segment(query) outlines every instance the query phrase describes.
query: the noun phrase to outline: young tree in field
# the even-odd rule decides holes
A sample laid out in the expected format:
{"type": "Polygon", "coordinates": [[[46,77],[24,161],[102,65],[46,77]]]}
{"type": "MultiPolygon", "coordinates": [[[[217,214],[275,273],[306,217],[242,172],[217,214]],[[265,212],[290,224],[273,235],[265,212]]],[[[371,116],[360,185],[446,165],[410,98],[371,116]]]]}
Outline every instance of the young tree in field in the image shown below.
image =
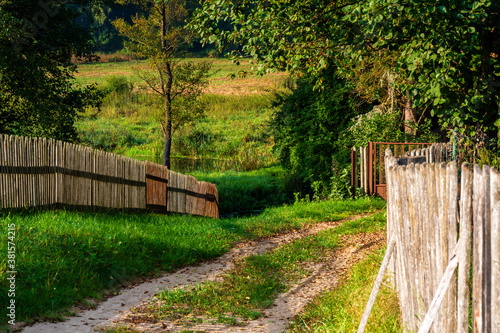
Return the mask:
{"type": "Polygon", "coordinates": [[[176,127],[191,121],[200,116],[203,110],[198,98],[206,84],[211,64],[207,62],[192,62],[182,61],[179,57],[182,53],[182,48],[190,42],[191,35],[184,27],[188,12],[180,0],[159,0],[155,1],[132,1],[144,9],[144,15],[136,15],[130,24],[121,19],[115,20],[113,23],[120,33],[129,39],[125,46],[139,57],[147,58],[150,71],[139,71],[139,75],[153,92],[159,94],[162,98],[162,118],[160,122],[163,131],[164,139],[163,164],[170,169],[170,157],[172,145],[172,135],[176,127]]]}

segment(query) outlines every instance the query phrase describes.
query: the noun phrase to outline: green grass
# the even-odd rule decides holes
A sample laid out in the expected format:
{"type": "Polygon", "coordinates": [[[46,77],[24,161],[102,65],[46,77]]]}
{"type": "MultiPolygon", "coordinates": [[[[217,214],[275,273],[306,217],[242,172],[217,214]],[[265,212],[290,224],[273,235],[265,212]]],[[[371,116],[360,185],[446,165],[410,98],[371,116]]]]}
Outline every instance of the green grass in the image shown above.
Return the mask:
{"type": "MultiPolygon", "coordinates": [[[[274,141],[267,126],[273,111],[270,105],[272,97],[257,95],[240,97],[236,96],[226,96],[206,95],[202,98],[206,103],[206,111],[204,116],[188,126],[181,127],[174,132],[172,152],[172,156],[203,157],[218,159],[231,159],[236,170],[253,170],[276,162],[276,157],[272,150],[274,141]]],[[[163,152],[163,134],[160,126],[157,108],[149,95],[144,93],[140,94],[112,94],[106,98],[106,105],[101,113],[90,112],[75,122],[80,142],[84,145],[136,158],[152,160],[156,162],[160,160],[163,152]]]]}
{"type": "MultiPolygon", "coordinates": [[[[373,282],[377,274],[384,256],[385,248],[381,248],[353,267],[351,275],[338,287],[317,298],[307,306],[303,313],[294,318],[294,322],[288,331],[296,333],[305,332],[336,332],[341,333],[356,332],[373,286],[373,282]]],[[[388,282],[382,286],[371,314],[365,332],[370,333],[379,333],[404,332],[401,325],[399,306],[396,293],[390,286],[388,282]]]]}
{"type": "MultiPolygon", "coordinates": [[[[317,234],[296,240],[289,244],[279,247],[273,251],[260,255],[253,255],[235,263],[235,268],[225,275],[221,282],[208,282],[200,283],[189,289],[179,289],[163,291],[157,297],[158,302],[153,302],[146,312],[151,315],[157,320],[178,320],[181,316],[180,323],[191,324],[193,316],[201,316],[212,318],[214,322],[221,322],[233,325],[243,325],[246,321],[256,319],[262,316],[264,309],[269,308],[279,294],[288,290],[290,286],[311,273],[304,263],[319,262],[333,255],[335,250],[342,246],[339,235],[384,230],[386,215],[384,210],[373,215],[344,223],[339,227],[319,232],[317,234]]],[[[297,204],[301,207],[313,206],[318,209],[321,205],[310,204],[297,204]]]]}
{"type": "MultiPolygon", "coordinates": [[[[151,214],[87,213],[55,211],[17,213],[1,216],[0,229],[7,236],[7,225],[14,223],[16,227],[16,247],[17,289],[16,300],[18,321],[33,320],[37,318],[58,319],[70,305],[83,301],[88,297],[99,298],[103,291],[112,289],[139,277],[150,276],[219,256],[230,249],[237,240],[262,238],[287,230],[299,228],[305,224],[325,220],[337,220],[356,213],[378,209],[386,205],[382,200],[365,199],[355,201],[314,203],[280,207],[266,210],[261,215],[246,218],[214,219],[185,216],[164,216],[151,214]]],[[[7,305],[6,260],[0,263],[2,278],[0,285],[0,302],[7,305]]],[[[0,252],[7,253],[7,243],[5,239],[0,245],[0,252]]],[[[2,322],[6,321],[6,309],[1,309],[2,322]]]]}
{"type": "Polygon", "coordinates": [[[152,305],[150,312],[159,320],[167,319],[173,320],[179,316],[198,315],[214,318],[219,322],[235,325],[242,325],[241,321],[234,317],[238,317],[247,320],[257,319],[263,315],[262,311],[272,305],[277,295],[285,291],[294,283],[308,275],[308,270],[302,267],[300,263],[317,261],[340,245],[336,233],[322,232],[315,236],[302,239],[281,247],[267,254],[251,256],[240,262],[236,263],[235,269],[225,276],[223,282],[208,282],[200,284],[189,290],[179,289],[163,292],[157,295],[157,300],[166,302],[160,306],[152,305]]]}
{"type": "MultiPolygon", "coordinates": [[[[290,80],[287,73],[279,73],[263,76],[253,76],[230,78],[231,75],[240,71],[247,72],[251,70],[251,64],[236,65],[225,59],[216,59],[208,88],[200,99],[205,105],[205,114],[194,122],[175,130],[173,136],[172,156],[197,157],[231,160],[231,168],[238,170],[253,170],[276,162],[276,156],[273,152],[274,141],[268,129],[267,125],[274,110],[271,106],[276,91],[288,91],[290,80]]],[[[79,72],[74,83],[81,85],[96,84],[107,94],[100,109],[88,109],[76,123],[79,138],[82,144],[136,158],[160,161],[163,148],[163,136],[160,126],[162,103],[160,99],[142,86],[134,68],[146,68],[146,61],[133,61],[129,62],[85,64],[78,65],[79,72]]],[[[187,59],[194,62],[206,59],[187,59]]]]}
{"type": "Polygon", "coordinates": [[[286,172],[280,166],[275,166],[246,172],[227,171],[223,172],[189,172],[197,179],[215,184],[218,190],[220,203],[219,210],[221,215],[234,213],[245,214],[261,210],[268,207],[278,206],[286,203],[290,203],[293,197],[293,193],[285,188],[285,182],[286,172]]]}

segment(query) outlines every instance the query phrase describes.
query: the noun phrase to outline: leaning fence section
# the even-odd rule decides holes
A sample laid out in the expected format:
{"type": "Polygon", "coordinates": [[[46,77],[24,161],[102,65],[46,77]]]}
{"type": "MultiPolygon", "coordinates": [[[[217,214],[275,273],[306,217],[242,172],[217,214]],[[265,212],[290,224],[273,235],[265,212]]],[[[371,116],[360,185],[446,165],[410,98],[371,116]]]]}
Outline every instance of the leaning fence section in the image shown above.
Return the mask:
{"type": "Polygon", "coordinates": [[[395,159],[391,150],[386,151],[387,200],[388,217],[387,228],[388,239],[395,236],[396,244],[389,266],[399,298],[403,321],[408,330],[423,332],[469,332],[469,312],[471,308],[473,332],[500,332],[500,226],[500,196],[499,173],[493,167],[463,164],[459,170],[455,162],[437,162],[447,159],[446,147],[440,150],[430,147],[425,154],[438,151],[431,160],[438,163],[407,163],[406,157],[395,159]]]}
{"type": "Polygon", "coordinates": [[[136,160],[126,157],[56,140],[3,135],[0,135],[0,208],[44,207],[48,206],[61,207],[153,210],[161,212],[174,212],[214,217],[218,217],[218,195],[214,185],[198,181],[194,178],[173,172],[161,165],[136,160]],[[168,184],[171,177],[172,183],[168,184]],[[194,199],[196,204],[191,204],[194,199]]]}

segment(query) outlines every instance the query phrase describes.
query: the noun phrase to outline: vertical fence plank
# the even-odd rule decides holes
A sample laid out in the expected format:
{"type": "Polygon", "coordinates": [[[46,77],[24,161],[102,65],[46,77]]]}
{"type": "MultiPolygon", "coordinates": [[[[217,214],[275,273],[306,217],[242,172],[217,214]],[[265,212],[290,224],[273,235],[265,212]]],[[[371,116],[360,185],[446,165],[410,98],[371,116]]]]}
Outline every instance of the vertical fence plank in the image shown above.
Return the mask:
{"type": "Polygon", "coordinates": [[[500,288],[497,287],[500,286],[500,175],[497,170],[493,168],[490,171],[490,185],[491,223],[491,253],[492,263],[491,268],[492,272],[491,277],[491,286],[492,284],[491,293],[491,332],[500,332],[500,288]]]}
{"type": "Polygon", "coordinates": [[[399,192],[401,196],[400,205],[400,209],[401,215],[399,216],[398,231],[400,238],[398,242],[398,257],[400,274],[399,278],[401,300],[401,307],[403,310],[404,319],[405,323],[410,329],[414,327],[414,311],[413,300],[410,296],[414,294],[412,291],[412,286],[408,271],[409,265],[408,263],[413,259],[408,258],[409,254],[407,248],[410,244],[407,242],[405,230],[408,218],[408,201],[407,192],[403,190],[406,184],[406,167],[398,167],[398,180],[399,192]]]}
{"type": "Polygon", "coordinates": [[[57,143],[57,158],[56,162],[57,170],[57,199],[56,199],[58,206],[62,204],[63,203],[63,199],[64,189],[63,180],[62,169],[64,165],[63,160],[64,162],[64,155],[63,144],[60,140],[57,143]]]}
{"type": "Polygon", "coordinates": [[[422,213],[421,201],[416,198],[422,198],[422,187],[419,178],[421,171],[421,165],[410,164],[406,169],[405,175],[407,179],[406,185],[407,191],[401,192],[407,192],[407,203],[403,212],[403,220],[405,224],[403,232],[401,236],[405,247],[404,254],[406,258],[405,266],[407,271],[408,287],[407,291],[410,302],[412,303],[410,315],[412,318],[412,327],[418,327],[420,322],[420,311],[425,309],[427,305],[427,300],[423,292],[423,286],[425,282],[423,278],[426,264],[424,248],[426,235],[422,229],[421,213],[422,213]],[[420,298],[421,305],[417,302],[420,298]]]}
{"type": "Polygon", "coordinates": [[[53,140],[48,138],[47,143],[47,164],[46,168],[47,172],[47,181],[48,185],[47,194],[48,194],[47,201],[47,205],[51,206],[53,202],[54,188],[53,175],[52,160],[54,157],[53,147],[52,144],[53,140]]]}
{"type": "MultiPolygon", "coordinates": [[[[447,191],[446,191],[448,198],[447,225],[447,237],[448,235],[447,244],[447,261],[449,262],[455,254],[453,251],[456,247],[458,234],[457,233],[457,222],[458,204],[457,200],[458,196],[458,176],[456,162],[449,162],[446,167],[447,191]]],[[[448,288],[445,298],[446,306],[446,332],[457,332],[456,320],[457,306],[457,296],[456,271],[452,278],[452,282],[448,288]]]]}
{"type": "MultiPolygon", "coordinates": [[[[26,207],[28,203],[26,199],[27,192],[26,189],[27,180],[26,182],[26,176],[22,171],[18,174],[20,174],[20,180],[18,190],[18,194],[20,198],[20,207],[26,207]]],[[[25,137],[21,137],[19,143],[19,147],[18,164],[21,168],[26,166],[25,161],[25,153],[27,148],[26,143],[26,139],[25,137]]]]}
{"type": "Polygon", "coordinates": [[[49,178],[48,167],[49,163],[48,148],[48,142],[46,138],[43,138],[42,156],[43,174],[43,190],[44,200],[43,204],[44,206],[48,205],[49,201],[49,178]]]}
{"type": "Polygon", "coordinates": [[[188,194],[186,198],[186,213],[193,215],[197,214],[196,213],[196,207],[197,199],[191,194],[199,192],[198,191],[198,182],[194,177],[190,176],[188,176],[187,180],[186,189],[188,192],[188,194]]]}
{"type": "MultiPolygon", "coordinates": [[[[19,188],[19,175],[16,171],[15,173],[14,182],[13,193],[14,197],[14,207],[19,207],[19,197],[17,189],[19,188]]],[[[19,142],[19,138],[15,136],[14,142],[13,157],[12,161],[13,163],[13,167],[17,167],[18,165],[18,158],[19,142]]]]}
{"type": "Polygon", "coordinates": [[[483,249],[484,243],[483,233],[484,225],[484,196],[482,171],[478,165],[474,165],[473,188],[473,208],[474,212],[473,221],[473,295],[472,303],[473,311],[473,332],[476,333],[483,332],[485,328],[484,325],[484,311],[482,303],[483,286],[482,282],[483,278],[483,273],[482,268],[484,264],[484,253],[483,249]]]}
{"type": "MultiPolygon", "coordinates": [[[[433,295],[441,280],[448,263],[447,252],[448,254],[447,245],[447,212],[448,210],[447,205],[448,203],[446,195],[446,163],[440,163],[435,166],[437,199],[437,208],[438,214],[436,217],[436,232],[435,255],[436,268],[432,283],[432,287],[433,295]]],[[[438,333],[444,329],[443,324],[443,320],[446,321],[446,310],[445,305],[440,308],[434,321],[434,331],[438,333]]]]}
{"type": "Polygon", "coordinates": [[[140,163],[140,167],[139,180],[140,181],[144,183],[144,185],[139,188],[139,208],[142,209],[146,209],[146,184],[145,186],[146,180],[146,174],[145,163],[141,161],[140,163]]]}
{"type": "MultiPolygon", "coordinates": [[[[428,186],[429,190],[428,207],[427,211],[426,222],[428,229],[428,247],[430,251],[429,254],[430,257],[429,262],[429,269],[432,275],[430,279],[431,287],[427,287],[433,291],[436,290],[438,281],[437,280],[436,273],[438,265],[437,262],[437,252],[436,248],[439,241],[439,230],[434,217],[439,216],[438,203],[438,198],[442,193],[438,191],[437,187],[439,175],[438,166],[433,163],[428,166],[428,171],[426,184],[423,186],[428,186]]],[[[428,301],[430,305],[434,293],[431,292],[430,297],[428,294],[428,301]]]]}
{"type": "MultiPolygon", "coordinates": [[[[138,190],[137,186],[131,186],[132,194],[132,208],[138,208],[138,190]]],[[[131,163],[131,170],[132,180],[138,180],[138,167],[136,162],[132,160],[131,163]]]]}
{"type": "Polygon", "coordinates": [[[72,204],[76,206],[77,208],[80,203],[81,197],[82,196],[81,189],[81,177],[78,176],[78,170],[79,172],[81,167],[80,152],[80,147],[76,145],[73,145],[73,157],[72,170],[74,170],[74,175],[75,173],[73,185],[74,186],[73,190],[74,190],[72,197],[73,197],[72,204]]]}
{"type": "Polygon", "coordinates": [[[183,213],[182,214],[186,213],[186,186],[187,176],[180,174],[179,175],[179,181],[178,185],[182,192],[179,193],[179,213],[183,213]]]}
{"type": "Polygon", "coordinates": [[[482,306],[484,310],[484,328],[486,332],[491,332],[491,296],[492,286],[491,279],[492,275],[491,266],[491,223],[490,180],[490,167],[487,165],[483,165],[482,185],[484,202],[483,215],[483,253],[484,257],[482,269],[483,271],[483,277],[482,281],[483,285],[482,306]]]}
{"type": "Polygon", "coordinates": [[[472,217],[472,191],[473,173],[469,164],[466,163],[462,165],[461,183],[460,204],[460,245],[458,255],[458,278],[457,283],[458,287],[457,296],[458,301],[457,316],[457,333],[468,333],[469,329],[469,300],[470,288],[469,284],[470,266],[471,235],[472,217]]]}
{"type": "Polygon", "coordinates": [[[12,184],[13,178],[13,174],[11,166],[12,166],[12,156],[13,150],[11,149],[12,143],[13,138],[10,136],[6,139],[5,144],[6,159],[7,173],[6,182],[7,204],[6,206],[10,208],[13,207],[13,199],[12,190],[13,186],[12,184]]]}
{"type": "Polygon", "coordinates": [[[176,181],[174,178],[174,172],[170,170],[168,170],[168,180],[169,178],[168,187],[168,194],[167,211],[170,212],[174,212],[174,199],[175,193],[173,190],[175,186],[176,181]]]}

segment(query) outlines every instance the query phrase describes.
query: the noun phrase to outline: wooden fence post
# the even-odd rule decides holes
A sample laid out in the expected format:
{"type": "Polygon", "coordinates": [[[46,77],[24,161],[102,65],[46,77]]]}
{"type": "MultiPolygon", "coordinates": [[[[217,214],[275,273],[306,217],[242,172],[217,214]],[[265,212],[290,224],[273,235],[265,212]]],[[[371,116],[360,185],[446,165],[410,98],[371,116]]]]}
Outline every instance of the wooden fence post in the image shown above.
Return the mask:
{"type": "Polygon", "coordinates": [[[351,185],[352,197],[355,198],[356,196],[358,181],[358,169],[357,152],[355,147],[353,147],[351,151],[351,185]]]}
{"type": "Polygon", "coordinates": [[[470,289],[469,285],[470,263],[471,237],[472,215],[472,187],[473,175],[472,170],[469,164],[465,163],[462,165],[461,186],[460,209],[460,234],[458,258],[458,292],[457,297],[458,301],[457,314],[457,333],[468,333],[469,323],[469,297],[470,289]]]}
{"type": "Polygon", "coordinates": [[[497,170],[493,168],[490,170],[491,192],[491,246],[492,272],[491,283],[493,287],[491,289],[491,312],[492,316],[491,321],[491,332],[500,332],[500,288],[497,286],[500,286],[500,175],[497,170]]]}

